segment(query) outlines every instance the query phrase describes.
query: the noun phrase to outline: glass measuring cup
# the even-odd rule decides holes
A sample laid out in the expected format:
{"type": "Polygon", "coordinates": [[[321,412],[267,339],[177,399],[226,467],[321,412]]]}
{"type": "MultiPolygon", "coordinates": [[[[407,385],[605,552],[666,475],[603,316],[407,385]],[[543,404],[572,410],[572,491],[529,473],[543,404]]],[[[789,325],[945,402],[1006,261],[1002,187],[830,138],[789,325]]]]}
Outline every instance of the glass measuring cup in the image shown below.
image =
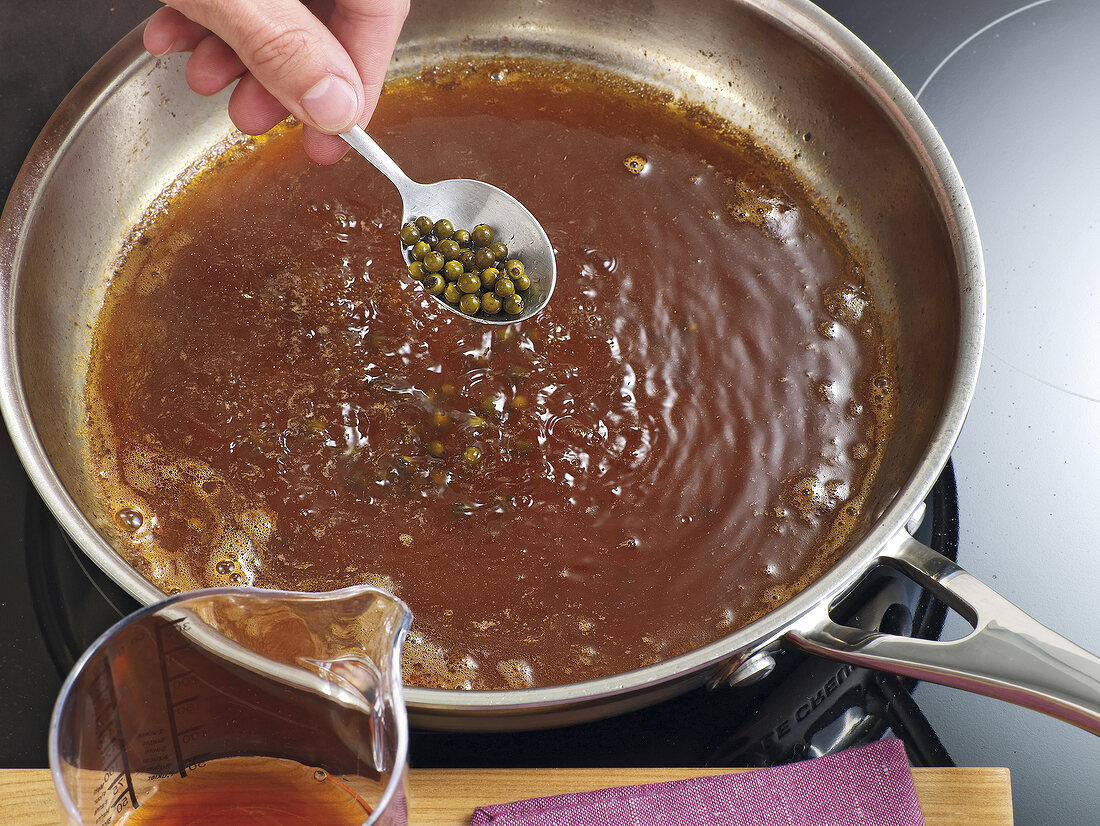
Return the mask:
{"type": "Polygon", "coordinates": [[[361,586],[325,593],[299,593],[247,588],[217,588],[183,594],[133,613],[103,634],[81,658],[61,689],[48,732],[50,768],[64,816],[71,825],[259,823],[406,826],[408,820],[405,784],[408,732],[401,685],[400,650],[412,617],[403,602],[375,588],[361,586]]]}

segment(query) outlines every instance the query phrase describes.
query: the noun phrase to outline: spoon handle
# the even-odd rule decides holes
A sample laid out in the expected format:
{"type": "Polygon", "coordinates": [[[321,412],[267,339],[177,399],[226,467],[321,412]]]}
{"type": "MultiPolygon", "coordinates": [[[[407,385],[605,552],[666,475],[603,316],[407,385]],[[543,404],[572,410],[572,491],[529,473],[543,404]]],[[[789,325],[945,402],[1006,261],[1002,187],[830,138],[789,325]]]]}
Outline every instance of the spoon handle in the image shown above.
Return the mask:
{"type": "Polygon", "coordinates": [[[410,179],[400,168],[360,126],[356,125],[340,135],[348,144],[392,182],[396,186],[404,200],[408,200],[408,195],[418,184],[410,179]]]}

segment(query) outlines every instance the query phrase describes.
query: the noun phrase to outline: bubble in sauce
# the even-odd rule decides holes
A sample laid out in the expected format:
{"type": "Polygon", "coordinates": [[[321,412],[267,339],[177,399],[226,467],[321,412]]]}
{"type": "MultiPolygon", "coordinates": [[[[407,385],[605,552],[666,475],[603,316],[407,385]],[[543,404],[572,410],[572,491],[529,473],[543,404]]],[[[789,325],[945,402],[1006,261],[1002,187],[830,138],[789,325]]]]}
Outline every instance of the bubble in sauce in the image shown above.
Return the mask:
{"type": "Polygon", "coordinates": [[[532,667],[525,661],[521,659],[511,659],[498,662],[497,669],[509,687],[516,689],[529,688],[534,686],[534,676],[532,667]]]}
{"type": "Polygon", "coordinates": [[[593,646],[583,646],[577,653],[576,658],[579,663],[583,665],[589,666],[596,662],[598,657],[598,652],[593,646]]]}
{"type": "Polygon", "coordinates": [[[815,476],[805,476],[795,481],[790,487],[789,496],[791,503],[803,519],[810,519],[824,509],[827,504],[827,498],[822,480],[815,476]]]}
{"type": "Polygon", "coordinates": [[[878,373],[871,379],[871,402],[878,411],[880,415],[888,415],[892,409],[893,401],[892,397],[893,393],[893,386],[890,377],[883,373],[878,373]]]}
{"type": "Polygon", "coordinates": [[[634,175],[639,175],[644,172],[649,160],[643,155],[639,154],[630,154],[624,159],[623,163],[628,172],[634,175]]]}
{"type": "Polygon", "coordinates": [[[274,516],[266,510],[261,508],[251,508],[242,512],[238,520],[242,531],[248,535],[254,543],[261,545],[266,544],[274,532],[274,516]]]}
{"type": "Polygon", "coordinates": [[[716,625],[717,628],[724,631],[734,628],[738,620],[738,616],[733,609],[727,607],[722,609],[718,617],[716,625]]]}
{"type": "Polygon", "coordinates": [[[368,573],[363,575],[363,583],[387,592],[393,595],[398,595],[398,588],[394,579],[390,576],[374,573],[368,573]]]}
{"type": "Polygon", "coordinates": [[[865,311],[871,302],[862,287],[851,283],[846,283],[838,287],[826,290],[823,299],[826,312],[835,320],[847,324],[857,324],[861,319],[865,311]]]}
{"type": "Polygon", "coordinates": [[[140,511],[130,508],[124,508],[115,513],[115,519],[118,525],[125,530],[132,532],[141,528],[144,522],[144,516],[140,511]]]}
{"type": "Polygon", "coordinates": [[[476,659],[469,653],[450,658],[446,649],[423,632],[414,628],[407,636],[402,656],[402,672],[404,684],[447,689],[471,689],[481,687],[478,675],[479,665],[476,659]]]}

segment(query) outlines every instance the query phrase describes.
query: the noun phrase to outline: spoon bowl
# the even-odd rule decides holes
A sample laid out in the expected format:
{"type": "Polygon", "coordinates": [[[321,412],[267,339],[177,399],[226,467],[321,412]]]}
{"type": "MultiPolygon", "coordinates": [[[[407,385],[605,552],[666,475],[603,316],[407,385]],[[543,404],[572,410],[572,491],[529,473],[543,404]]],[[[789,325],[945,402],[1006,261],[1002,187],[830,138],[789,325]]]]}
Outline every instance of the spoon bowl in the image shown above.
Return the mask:
{"type": "MultiPolygon", "coordinates": [[[[433,220],[448,219],[457,228],[472,230],[477,224],[486,224],[493,228],[497,240],[507,244],[510,256],[522,260],[532,285],[524,294],[524,309],[520,314],[491,316],[480,312],[472,316],[464,314],[456,307],[436,296],[438,304],[450,311],[476,322],[491,325],[505,325],[520,322],[537,315],[549,301],[556,283],[556,264],[553,248],[540,223],[518,200],[502,190],[485,182],[468,179],[452,179],[426,184],[412,181],[360,127],[356,126],[340,136],[397,187],[402,199],[403,224],[425,214],[433,220]]],[[[400,244],[395,229],[394,237],[407,264],[411,262],[409,251],[400,244]]]]}

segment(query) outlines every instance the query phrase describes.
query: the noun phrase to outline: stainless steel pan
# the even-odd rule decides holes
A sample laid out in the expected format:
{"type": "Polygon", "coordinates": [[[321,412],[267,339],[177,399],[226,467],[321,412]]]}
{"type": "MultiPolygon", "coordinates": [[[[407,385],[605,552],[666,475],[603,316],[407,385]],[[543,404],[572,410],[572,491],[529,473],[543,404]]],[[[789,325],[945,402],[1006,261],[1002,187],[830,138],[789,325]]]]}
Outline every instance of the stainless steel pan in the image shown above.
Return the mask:
{"type": "MultiPolygon", "coordinates": [[[[912,539],[905,528],[943,468],[963,421],[976,381],[984,330],[984,274],[976,228],[965,191],[945,148],[911,95],[865,46],[814,6],[799,0],[612,0],[599,4],[570,0],[424,0],[415,4],[392,67],[400,75],[449,58],[500,54],[550,56],[594,64],[671,90],[750,130],[808,178],[873,262],[872,288],[896,341],[902,411],[872,496],[844,557],[803,592],[758,621],[708,646],[660,664],[601,680],[543,689],[471,692],[409,688],[406,698],[416,724],[450,729],[531,728],[565,724],[627,711],[706,683],[747,682],[766,674],[786,647],[797,646],[840,660],[890,670],[1019,702],[1100,733],[1100,661],[1032,620],[968,574],[912,539]],[[833,624],[828,609],[878,564],[900,568],[975,624],[975,632],[958,641],[930,642],[873,634],[833,624]]],[[[202,154],[231,134],[223,97],[203,99],[186,89],[182,57],[160,61],[145,54],[135,31],[98,63],[60,107],[33,148],[6,205],[0,229],[0,295],[3,299],[0,400],[11,435],[36,487],[61,524],[94,562],[141,602],[153,602],[162,594],[126,564],[97,530],[108,518],[94,498],[82,454],[83,388],[92,330],[120,243],[154,198],[202,154]]]]}

